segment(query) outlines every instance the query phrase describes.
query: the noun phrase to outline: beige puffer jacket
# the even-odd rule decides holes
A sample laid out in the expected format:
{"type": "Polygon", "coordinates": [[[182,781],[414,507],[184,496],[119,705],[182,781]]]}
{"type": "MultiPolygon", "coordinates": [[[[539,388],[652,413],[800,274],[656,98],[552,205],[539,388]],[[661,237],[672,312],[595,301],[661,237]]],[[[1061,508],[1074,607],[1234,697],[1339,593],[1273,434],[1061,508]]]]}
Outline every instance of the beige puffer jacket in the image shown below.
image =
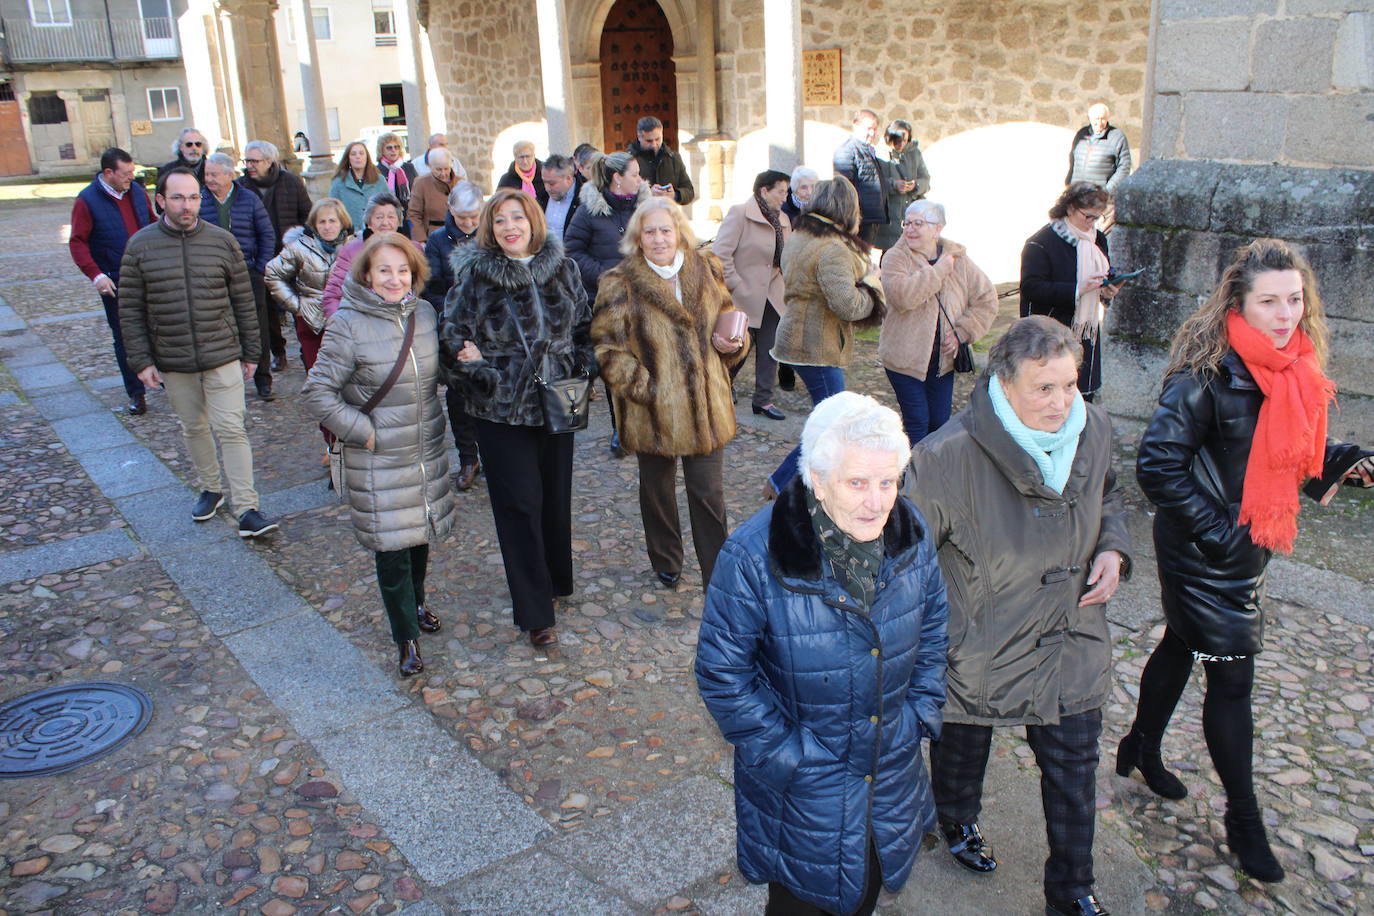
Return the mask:
{"type": "Polygon", "coordinates": [[[436,391],[440,375],[435,311],[417,296],[401,304],[385,304],[375,293],[350,280],[345,283],[343,303],[332,318],[317,360],[301,393],[306,412],[340,438],[343,448],[346,489],[356,536],[363,546],[374,551],[389,551],[441,541],[452,530],[455,508],[449,476],[444,417],[436,391]],[[391,373],[403,342],[405,320],[414,311],[416,328],[410,356],[395,385],[369,415],[359,410],[391,373]],[[374,449],[365,446],[375,432],[374,449]]]}
{"type": "Polygon", "coordinates": [[[868,258],[857,251],[837,232],[820,235],[794,229],[784,247],[781,260],[785,289],[785,302],[772,353],[778,361],[794,365],[846,367],[852,352],[856,324],[880,312],[883,294],[880,284],[871,280],[868,258]]]}
{"type": "MultiPolygon", "coordinates": [[[[311,329],[318,333],[324,329],[325,317],[320,303],[338,250],[328,251],[319,238],[311,232],[298,227],[288,231],[282,251],[266,265],[265,280],[271,293],[283,308],[304,320],[311,329]]],[[[349,241],[350,236],[342,235],[335,242],[336,249],[349,241]]]]}

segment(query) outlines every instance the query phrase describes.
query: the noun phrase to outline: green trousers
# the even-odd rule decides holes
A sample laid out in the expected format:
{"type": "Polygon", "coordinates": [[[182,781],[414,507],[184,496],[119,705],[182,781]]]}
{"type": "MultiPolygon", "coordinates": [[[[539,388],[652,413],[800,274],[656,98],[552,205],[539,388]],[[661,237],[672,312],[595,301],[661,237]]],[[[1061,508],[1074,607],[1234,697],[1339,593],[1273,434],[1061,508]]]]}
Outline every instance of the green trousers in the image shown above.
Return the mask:
{"type": "Polygon", "coordinates": [[[398,643],[419,638],[417,610],[424,602],[424,587],[429,549],[427,543],[394,551],[380,551],[375,553],[375,563],[380,592],[390,623],[393,639],[398,643]]]}

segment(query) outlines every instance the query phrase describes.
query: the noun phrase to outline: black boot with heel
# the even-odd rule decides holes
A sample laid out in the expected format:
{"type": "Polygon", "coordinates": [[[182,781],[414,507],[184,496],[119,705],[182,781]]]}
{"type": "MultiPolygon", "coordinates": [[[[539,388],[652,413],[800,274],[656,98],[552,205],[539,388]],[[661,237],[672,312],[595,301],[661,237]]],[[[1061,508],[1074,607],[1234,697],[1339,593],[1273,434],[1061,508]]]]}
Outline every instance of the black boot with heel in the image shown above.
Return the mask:
{"type": "Polygon", "coordinates": [[[1228,799],[1228,806],[1224,820],[1229,848],[1238,859],[1243,872],[1254,879],[1266,882],[1278,882],[1283,880],[1285,873],[1269,846],[1260,810],[1254,795],[1240,799],[1228,799]]]}
{"type": "Polygon", "coordinates": [[[1139,769],[1148,787],[1156,794],[1166,799],[1177,800],[1187,797],[1187,789],[1179,779],[1163,765],[1161,754],[1161,735],[1147,735],[1132,728],[1119,744],[1116,765],[1116,773],[1124,777],[1129,776],[1133,769],[1139,769]]]}

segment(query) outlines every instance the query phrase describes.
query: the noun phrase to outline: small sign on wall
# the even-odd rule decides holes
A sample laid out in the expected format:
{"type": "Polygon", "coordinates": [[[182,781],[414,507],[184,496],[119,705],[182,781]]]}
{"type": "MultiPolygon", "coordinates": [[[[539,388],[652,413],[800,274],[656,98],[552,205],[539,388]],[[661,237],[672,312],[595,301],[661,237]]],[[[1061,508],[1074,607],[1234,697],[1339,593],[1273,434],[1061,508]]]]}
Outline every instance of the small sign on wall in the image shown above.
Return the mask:
{"type": "Polygon", "coordinates": [[[842,82],[841,49],[803,50],[802,75],[803,105],[842,105],[842,82]]]}
{"type": "Polygon", "coordinates": [[[130,134],[136,136],[151,135],[153,131],[152,121],[148,120],[135,120],[130,122],[130,134]]]}

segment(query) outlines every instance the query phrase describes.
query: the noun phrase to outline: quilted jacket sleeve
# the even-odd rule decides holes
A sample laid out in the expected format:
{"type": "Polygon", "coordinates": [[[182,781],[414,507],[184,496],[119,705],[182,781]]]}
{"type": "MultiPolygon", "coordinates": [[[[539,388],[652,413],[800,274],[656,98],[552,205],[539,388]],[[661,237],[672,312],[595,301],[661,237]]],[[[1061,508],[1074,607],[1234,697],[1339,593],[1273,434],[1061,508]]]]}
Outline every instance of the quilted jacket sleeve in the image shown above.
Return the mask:
{"type": "Polygon", "coordinates": [[[325,335],[315,363],[309,372],[300,395],[306,412],[347,444],[362,447],[374,433],[374,426],[370,417],[344,400],[342,390],[352,376],[356,367],[355,345],[352,332],[345,321],[335,321],[325,335]]]}

